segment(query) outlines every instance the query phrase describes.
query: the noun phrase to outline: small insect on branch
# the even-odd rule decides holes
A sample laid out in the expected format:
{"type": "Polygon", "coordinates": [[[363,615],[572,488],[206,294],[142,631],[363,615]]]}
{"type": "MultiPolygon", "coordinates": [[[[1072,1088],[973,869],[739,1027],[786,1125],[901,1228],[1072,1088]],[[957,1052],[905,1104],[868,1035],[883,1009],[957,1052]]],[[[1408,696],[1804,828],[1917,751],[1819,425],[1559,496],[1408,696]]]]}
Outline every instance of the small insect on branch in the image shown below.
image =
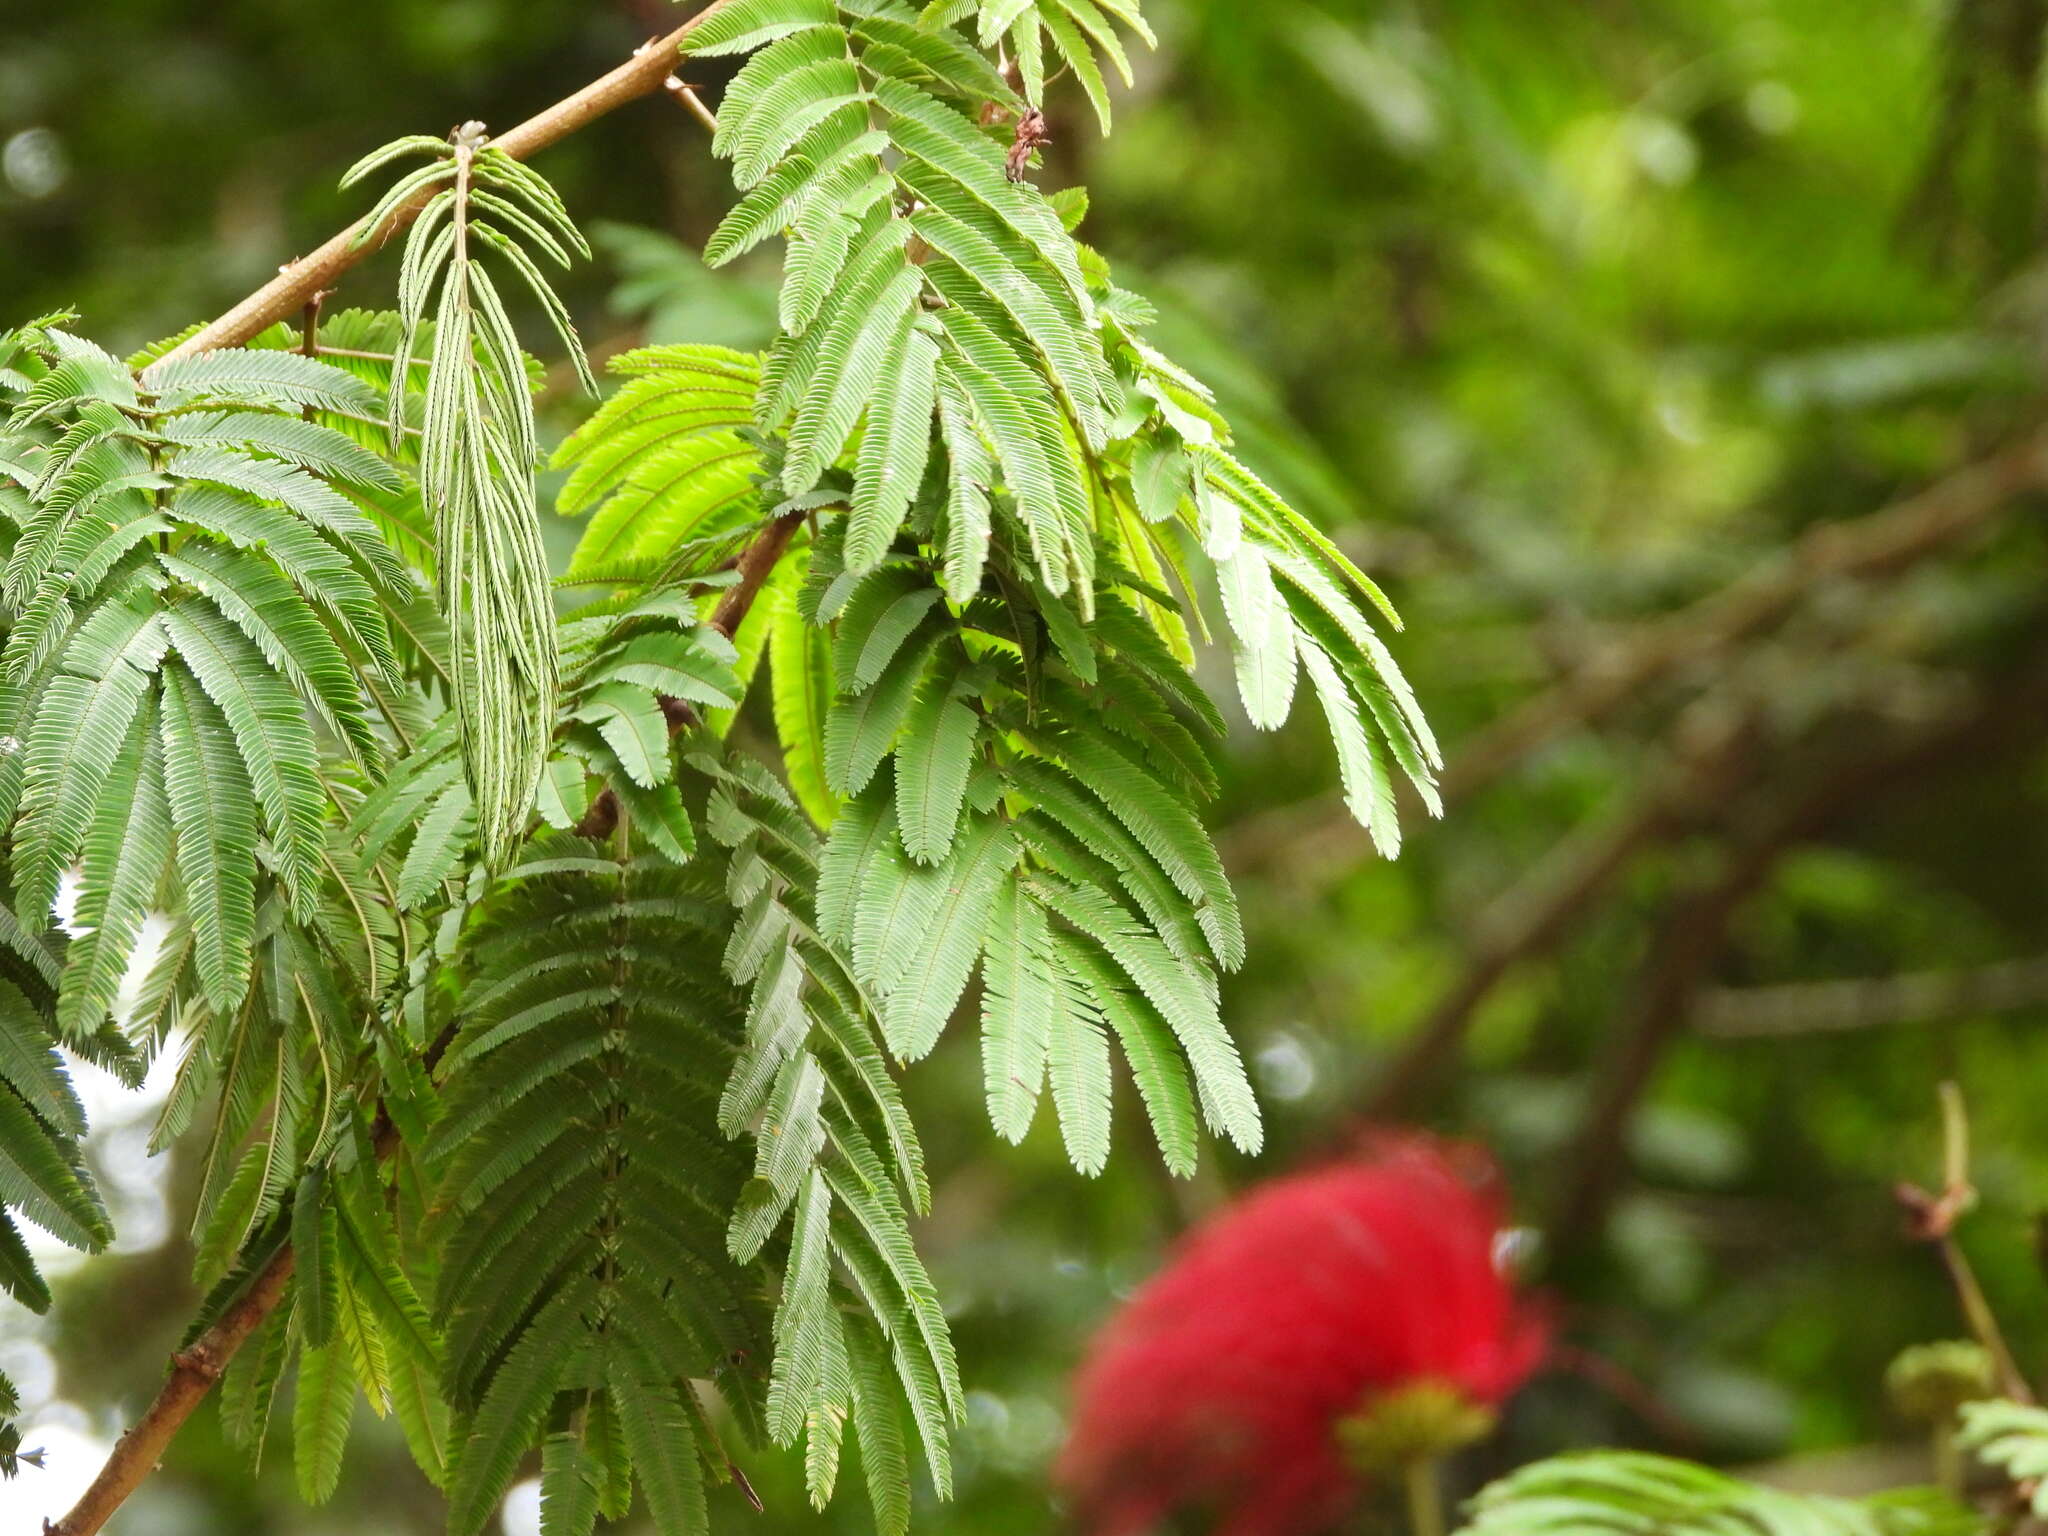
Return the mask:
{"type": "Polygon", "coordinates": [[[1034,107],[1024,112],[1018,120],[1012,145],[1006,158],[1006,172],[1011,182],[1023,182],[1026,178],[1031,155],[1041,146],[1052,142],[1046,117],[1042,110],[1034,107]]]}

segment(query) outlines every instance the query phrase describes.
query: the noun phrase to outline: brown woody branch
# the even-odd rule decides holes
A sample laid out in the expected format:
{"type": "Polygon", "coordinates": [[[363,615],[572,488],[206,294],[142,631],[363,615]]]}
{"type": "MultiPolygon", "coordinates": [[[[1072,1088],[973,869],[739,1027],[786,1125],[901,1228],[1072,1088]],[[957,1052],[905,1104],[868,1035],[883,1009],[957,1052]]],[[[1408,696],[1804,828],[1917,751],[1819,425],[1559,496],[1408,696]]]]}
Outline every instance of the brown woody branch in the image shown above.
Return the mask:
{"type": "MultiPolygon", "coordinates": [[[[191,1346],[174,1356],[171,1374],[139,1421],[122,1435],[92,1484],[63,1518],[44,1522],[45,1536],[94,1536],[155,1468],[174,1438],[239,1350],[283,1300],[295,1264],[289,1243],[283,1245],[242,1294],[191,1346]]],[[[278,276],[166,354],[175,358],[242,344],[272,324],[309,312],[340,276],[409,225],[425,203],[423,198],[396,209],[383,226],[363,240],[361,221],[334,236],[310,255],[287,265],[278,276]]],[[[713,0],[666,37],[644,44],[626,63],[495,139],[496,146],[519,160],[528,158],[623,104],[659,91],[693,30],[733,0],[713,0]]],[[[790,536],[784,532],[747,589],[750,557],[758,561],[778,525],[773,525],[740,560],[742,579],[719,608],[735,627],[790,536]]],[[[386,1158],[397,1148],[397,1135],[380,1111],[376,1150],[386,1158]]]]}
{"type": "Polygon", "coordinates": [[[2040,740],[2042,711],[2048,707],[2048,672],[2033,672],[2015,679],[1993,679],[1967,707],[1912,732],[1904,739],[1813,772],[1799,790],[1771,807],[1733,840],[1719,873],[1672,909],[1656,939],[1632,1000],[1616,1024],[1617,1053],[1607,1064],[1576,1145],[1565,1161],[1566,1173],[1547,1233],[1554,1253],[1567,1253],[1599,1229],[1621,1177],[1626,1137],[1637,1107],[1672,1045],[1689,1025],[1701,985],[1724,947],[1729,927],[1786,853],[1854,808],[1901,785],[1922,783],[1931,773],[1957,765],[1980,765],[1994,755],[2040,740]]]}
{"type": "MultiPolygon", "coordinates": [[[[765,583],[806,518],[804,512],[790,512],[770,521],[741,553],[736,563],[737,581],[724,592],[709,624],[728,639],[734,638],[765,583]]],[[[577,836],[596,839],[608,836],[617,828],[621,806],[614,791],[607,787],[596,797],[574,830],[577,836]]],[[[696,724],[696,714],[685,701],[664,696],[659,700],[672,737],[696,724]]]]}
{"type": "MultiPolygon", "coordinates": [[[[411,224],[428,199],[427,193],[395,209],[380,229],[365,231],[361,220],[340,232],[310,254],[285,265],[273,279],[165,355],[173,358],[240,345],[269,326],[296,316],[312,298],[411,224]]],[[[616,69],[491,140],[496,147],[516,159],[527,159],[622,105],[660,91],[693,30],[734,0],[713,0],[669,35],[645,44],[616,69]]]]}
{"type": "Polygon", "coordinates": [[[43,1523],[44,1536],[88,1536],[98,1531],[155,1467],[184,1422],[219,1379],[228,1362],[279,1304],[293,1271],[293,1250],[287,1242],[235,1303],[190,1346],[173,1356],[173,1371],[144,1416],[120,1438],[94,1481],[62,1520],[43,1523]]]}
{"type": "Polygon", "coordinates": [[[1784,617],[1818,586],[1831,581],[1866,579],[1898,573],[1984,529],[2015,494],[2041,485],[2048,470],[2048,433],[2038,433],[1899,502],[1860,518],[1817,525],[1783,555],[1687,608],[1655,622],[1631,628],[1556,687],[1532,699],[1479,735],[1452,761],[1441,786],[1446,803],[1460,800],[1491,782],[1510,766],[1572,728],[1594,723],[1665,674],[1706,662],[1784,617]]]}
{"type": "Polygon", "coordinates": [[[1526,879],[1495,902],[1480,919],[1477,942],[1463,972],[1375,1086],[1365,1109],[1374,1120],[1412,1117],[1417,1102],[1455,1054],[1482,1003],[1517,963],[1558,943],[1644,851],[1670,839],[1695,820],[1701,807],[1717,801],[1740,773],[1751,733],[1749,714],[1706,699],[1687,712],[1676,733],[1682,746],[1670,766],[1637,805],[1615,820],[1582,830],[1557,847],[1526,879]]]}
{"type": "Polygon", "coordinates": [[[1693,1027],[1704,1036],[1733,1040],[1842,1032],[1907,1023],[1941,1023],[2048,1004],[2048,955],[1963,969],[1722,989],[1705,995],[1696,1013],[1693,1027]]]}

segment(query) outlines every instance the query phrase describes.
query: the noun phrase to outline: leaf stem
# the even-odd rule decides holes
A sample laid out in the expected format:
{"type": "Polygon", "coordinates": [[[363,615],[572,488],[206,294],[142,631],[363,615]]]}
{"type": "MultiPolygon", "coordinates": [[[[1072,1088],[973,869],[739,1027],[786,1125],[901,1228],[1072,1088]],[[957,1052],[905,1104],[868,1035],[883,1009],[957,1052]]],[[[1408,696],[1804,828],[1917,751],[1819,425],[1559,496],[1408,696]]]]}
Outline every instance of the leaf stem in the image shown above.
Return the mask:
{"type": "Polygon", "coordinates": [[[1958,1084],[1945,1080],[1938,1085],[1943,1141],[1943,1184],[1939,1193],[1930,1193],[1910,1184],[1901,1184],[1895,1193],[1911,1224],[1912,1235],[1935,1247],[1958,1299],[1959,1307],[1974,1337],[1990,1356],[2003,1394],[2014,1401],[2031,1404],[2036,1399],[2008,1344],[1998,1321],[1954,1232],[1959,1219],[1976,1203],[1977,1193],[1970,1179],[1970,1145],[1967,1109],[1958,1084]]]}
{"type": "Polygon", "coordinates": [[[1416,1455],[1403,1463],[1402,1472],[1411,1536],[1443,1536],[1446,1530],[1438,1458],[1416,1455]]]}

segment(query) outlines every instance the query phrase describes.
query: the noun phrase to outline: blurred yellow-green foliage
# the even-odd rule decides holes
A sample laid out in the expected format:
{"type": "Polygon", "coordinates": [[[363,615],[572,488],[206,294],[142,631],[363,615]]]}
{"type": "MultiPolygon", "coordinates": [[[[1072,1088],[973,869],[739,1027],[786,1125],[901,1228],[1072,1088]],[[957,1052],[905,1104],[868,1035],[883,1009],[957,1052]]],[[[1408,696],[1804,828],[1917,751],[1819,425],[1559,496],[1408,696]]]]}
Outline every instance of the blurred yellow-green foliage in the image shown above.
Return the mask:
{"type": "MultiPolygon", "coordinates": [[[[1255,462],[1383,579],[1410,622],[1398,648],[1453,757],[1450,812],[1385,865],[1343,815],[1316,728],[1236,738],[1218,828],[1251,925],[1252,964],[1227,987],[1227,1014],[1256,1064],[1276,1134],[1259,1165],[1218,1153],[1194,1185],[1173,1186],[1135,1133],[1101,1181],[1077,1181],[1044,1124],[1020,1151],[993,1141],[964,1040],[908,1078],[939,1186],[924,1242],[950,1304],[971,1396],[955,1504],[920,1509],[921,1529],[997,1536],[1058,1528],[1043,1470],[1062,1433],[1064,1378],[1084,1337],[1186,1221],[1259,1174],[1332,1151],[1375,1112],[1446,1128],[1495,1146],[1521,1199],[1569,1343],[1616,1368],[1545,1377],[1471,1472],[1572,1444],[1622,1441],[1735,1461],[1907,1438],[1881,1388],[1899,1348],[1961,1331],[1933,1256],[1903,1240],[1890,1185],[1936,1177],[1935,1082],[1955,1076],[1972,1106],[1983,1202],[1964,1235],[2027,1368],[2048,1366],[2048,1295],[2029,1236],[2048,1183],[2048,588],[2041,397],[2048,277],[2040,238],[2041,0],[1151,0],[1160,40],[1105,142],[1073,99],[1055,111],[1046,180],[1091,187],[1089,237],[1162,306],[1168,348],[1220,390],[1255,462]],[[1403,1055],[1432,1026],[1445,1049],[1429,1063],[1403,1055]]],[[[504,127],[594,76],[675,19],[666,5],[581,0],[108,0],[0,18],[0,309],[16,319],[69,303],[108,345],[126,348],[216,312],[353,212],[334,179],[366,147],[475,116],[504,127]]],[[[568,284],[586,341],[765,339],[772,270],[710,276],[692,256],[728,197],[696,122],[660,99],[638,104],[550,151],[543,168],[601,237],[601,261],[568,284]]],[[[128,1248],[67,1278],[50,1328],[7,1314],[1,1350],[51,1448],[54,1486],[153,1384],[184,1304],[188,1255],[116,1106],[95,1149],[127,1196],[128,1248]]],[[[281,1448],[253,1484],[205,1415],[115,1530],[156,1536],[436,1531],[439,1507],[391,1432],[360,1431],[338,1500],[317,1514],[295,1506],[281,1448]]],[[[750,1461],[767,1513],[720,1510],[733,1531],[861,1529],[859,1501],[813,1516],[793,1465],[750,1461]]],[[[382,303],[388,272],[354,274],[336,303],[382,303]]]]}

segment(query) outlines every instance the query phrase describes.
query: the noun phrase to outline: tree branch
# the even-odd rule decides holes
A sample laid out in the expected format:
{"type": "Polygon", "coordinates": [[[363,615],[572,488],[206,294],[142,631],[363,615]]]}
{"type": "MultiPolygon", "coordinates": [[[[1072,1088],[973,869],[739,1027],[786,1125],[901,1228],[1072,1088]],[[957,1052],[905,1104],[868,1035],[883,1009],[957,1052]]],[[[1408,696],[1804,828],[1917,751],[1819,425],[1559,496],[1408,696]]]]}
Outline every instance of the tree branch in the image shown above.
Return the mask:
{"type": "Polygon", "coordinates": [[[1818,585],[1835,580],[1872,578],[1909,569],[1983,528],[2017,492],[2040,485],[2048,468],[2048,434],[2036,433],[1986,459],[1956,472],[1911,497],[1859,518],[1816,525],[1782,556],[1669,617],[1638,626],[1603,648],[1559,685],[1533,698],[1482,732],[1455,756],[1440,787],[1446,804],[1466,798],[1566,731],[1598,720],[1668,672],[1707,661],[1782,618],[1818,585]]]}
{"type": "MultiPolygon", "coordinates": [[[[411,225],[429,197],[426,193],[396,208],[372,238],[359,240],[364,222],[353,223],[310,254],[285,265],[276,277],[167,353],[169,359],[242,344],[271,325],[298,315],[310,298],[411,225]]],[[[713,0],[667,36],[647,43],[614,70],[492,140],[495,146],[516,159],[527,159],[626,103],[661,91],[692,31],[734,0],[713,0]]]]}
{"type": "Polygon", "coordinates": [[[294,1252],[287,1241],[252,1283],[248,1291],[190,1346],[173,1356],[173,1372],[144,1416],[120,1437],[98,1475],[67,1515],[55,1523],[44,1521],[44,1536],[88,1536],[97,1532],[154,1469],[185,1420],[206,1396],[230,1360],[281,1301],[294,1268],[294,1252]]]}
{"type": "Polygon", "coordinates": [[[1858,1030],[1910,1022],[1945,1022],[2048,1004],[2048,955],[1961,970],[1924,972],[1716,990],[1703,997],[1693,1022],[1698,1033],[1720,1039],[1774,1038],[1858,1030]]]}
{"type": "Polygon", "coordinates": [[[1697,816],[1699,808],[1720,801],[1741,769],[1750,734],[1749,712],[1703,699],[1679,721],[1676,758],[1638,803],[1618,819],[1581,830],[1556,847],[1530,875],[1492,904],[1479,920],[1477,941],[1461,975],[1376,1084],[1365,1109],[1371,1119],[1412,1118],[1418,1100],[1456,1052],[1481,1005],[1514,964],[1559,942],[1631,865],[1639,853],[1672,837],[1697,816]]]}
{"type": "MultiPolygon", "coordinates": [[[[722,596],[709,625],[729,639],[735,638],[765,583],[806,518],[804,512],[790,512],[770,521],[741,553],[735,565],[739,578],[722,596]]],[[[608,836],[617,828],[621,806],[614,791],[607,787],[595,798],[574,831],[577,836],[596,839],[608,836]]],[[[663,696],[659,699],[672,738],[695,724],[697,716],[685,701],[663,696]]]]}
{"type": "Polygon", "coordinates": [[[1633,1000],[1616,1023],[1617,1054],[1609,1060],[1572,1153],[1547,1232],[1553,1255],[1566,1254],[1599,1229],[1621,1176],[1627,1130],[1664,1057],[1691,1019],[1700,985],[1722,950],[1729,926],[1790,849],[1838,819],[1843,812],[1902,783],[1923,786],[1929,773],[1954,764],[1981,765],[1994,755],[2040,739],[2042,710],[2048,707],[2048,671],[2031,671],[2016,678],[1991,680],[1968,705],[1872,753],[1856,742],[1850,759],[1811,773],[1800,789],[1763,814],[1729,851],[1720,873],[1672,910],[1653,945],[1633,1000]]]}

